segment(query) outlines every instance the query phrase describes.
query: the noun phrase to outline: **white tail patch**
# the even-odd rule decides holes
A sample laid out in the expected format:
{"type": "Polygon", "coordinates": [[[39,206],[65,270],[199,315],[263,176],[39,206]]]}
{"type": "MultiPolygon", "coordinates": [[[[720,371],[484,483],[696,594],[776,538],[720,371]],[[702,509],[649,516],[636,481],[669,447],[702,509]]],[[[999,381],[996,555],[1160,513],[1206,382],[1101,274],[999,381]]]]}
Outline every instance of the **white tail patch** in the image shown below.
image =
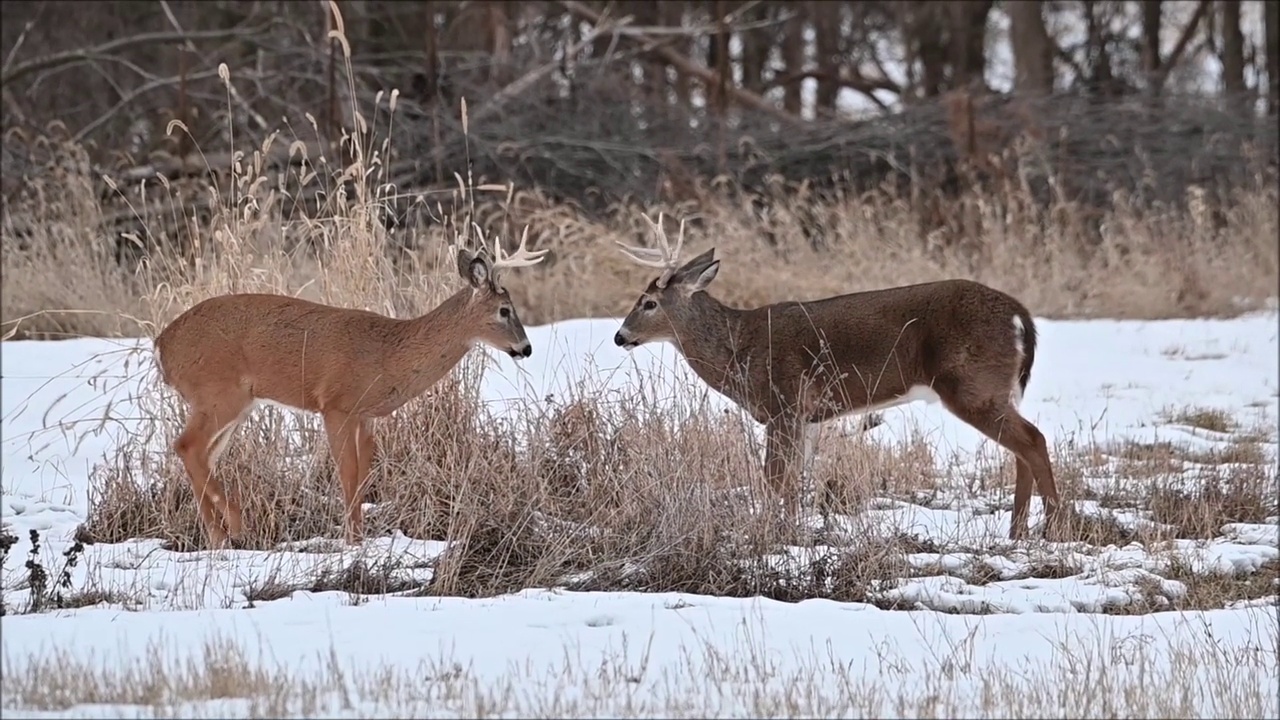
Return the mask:
{"type": "Polygon", "coordinates": [[[1012,319],[1014,330],[1014,345],[1016,352],[1018,369],[1015,373],[1010,396],[1010,401],[1014,408],[1019,408],[1023,398],[1023,394],[1020,381],[1022,362],[1025,356],[1025,326],[1020,316],[1014,315],[1012,319]]]}

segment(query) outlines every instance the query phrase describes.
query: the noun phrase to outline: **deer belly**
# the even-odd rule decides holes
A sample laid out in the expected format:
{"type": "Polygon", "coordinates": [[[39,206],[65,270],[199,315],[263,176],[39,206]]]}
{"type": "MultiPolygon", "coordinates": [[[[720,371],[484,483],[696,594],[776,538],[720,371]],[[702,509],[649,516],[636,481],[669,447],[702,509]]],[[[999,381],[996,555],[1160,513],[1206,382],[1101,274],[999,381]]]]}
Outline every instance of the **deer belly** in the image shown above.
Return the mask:
{"type": "Polygon", "coordinates": [[[857,409],[856,412],[863,414],[881,411],[919,401],[930,404],[938,402],[942,399],[932,388],[924,385],[913,385],[903,394],[893,398],[857,409]]]}

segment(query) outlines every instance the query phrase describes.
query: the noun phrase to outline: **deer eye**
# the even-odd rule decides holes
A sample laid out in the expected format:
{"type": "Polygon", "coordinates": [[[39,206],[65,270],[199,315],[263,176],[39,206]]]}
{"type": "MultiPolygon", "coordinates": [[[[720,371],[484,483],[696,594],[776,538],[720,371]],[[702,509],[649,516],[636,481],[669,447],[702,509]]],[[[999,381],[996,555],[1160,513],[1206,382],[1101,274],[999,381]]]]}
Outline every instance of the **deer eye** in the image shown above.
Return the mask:
{"type": "Polygon", "coordinates": [[[510,314],[510,309],[506,307],[502,307],[499,311],[499,316],[504,319],[509,318],[510,314]]]}
{"type": "Polygon", "coordinates": [[[642,306],[644,310],[649,311],[655,309],[657,305],[656,301],[649,299],[644,302],[642,306]]]}

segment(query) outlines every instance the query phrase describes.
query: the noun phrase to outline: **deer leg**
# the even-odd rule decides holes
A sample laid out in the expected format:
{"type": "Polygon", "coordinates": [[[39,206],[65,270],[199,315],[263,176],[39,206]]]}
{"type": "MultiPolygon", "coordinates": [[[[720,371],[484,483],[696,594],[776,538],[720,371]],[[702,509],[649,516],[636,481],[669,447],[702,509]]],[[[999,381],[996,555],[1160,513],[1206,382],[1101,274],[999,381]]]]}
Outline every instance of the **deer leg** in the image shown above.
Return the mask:
{"type": "Polygon", "coordinates": [[[799,419],[791,415],[784,414],[770,420],[766,425],[766,456],[765,465],[766,477],[772,489],[781,498],[788,519],[795,519],[798,513],[796,490],[796,476],[798,472],[796,458],[802,439],[798,436],[803,430],[799,419]]]}
{"type": "Polygon", "coordinates": [[[362,510],[358,495],[362,479],[360,475],[361,466],[360,451],[361,420],[346,413],[338,412],[328,412],[322,416],[331,451],[338,473],[344,497],[345,509],[345,527],[346,539],[349,544],[358,544],[362,538],[362,510]]]}
{"type": "Polygon", "coordinates": [[[1021,457],[1016,457],[1015,490],[1009,537],[1015,540],[1024,538],[1028,535],[1027,520],[1027,510],[1032,492],[1033,478],[1029,465],[1021,457]]]}
{"type": "Polygon", "coordinates": [[[1009,537],[1016,540],[1026,535],[1027,511],[1033,483],[1038,486],[1045,506],[1045,534],[1056,524],[1059,507],[1059,500],[1044,436],[1033,424],[1028,421],[1007,401],[976,406],[956,403],[944,396],[943,401],[952,413],[1013,453],[1017,460],[1014,501],[1009,537]]]}
{"type": "Polygon", "coordinates": [[[358,470],[357,472],[358,482],[354,496],[351,501],[357,509],[361,516],[361,524],[363,519],[361,507],[368,493],[369,488],[372,483],[371,469],[375,450],[375,444],[370,420],[363,420],[359,425],[357,449],[358,470]]]}
{"type": "Polygon", "coordinates": [[[222,397],[216,402],[193,404],[183,430],[174,443],[174,450],[179,456],[188,474],[201,518],[211,545],[215,547],[227,546],[228,536],[223,526],[227,513],[227,501],[225,489],[212,475],[214,462],[226,444],[234,429],[251,405],[251,398],[237,397],[222,397]]]}
{"type": "MultiPolygon", "coordinates": [[[[215,470],[219,460],[234,433],[253,409],[253,405],[251,401],[241,411],[234,421],[226,426],[215,435],[212,442],[209,457],[209,471],[211,475],[215,470]]],[[[225,493],[222,510],[226,525],[227,532],[234,541],[243,538],[243,526],[241,506],[234,493],[225,493]]]]}
{"type": "MultiPolygon", "coordinates": [[[[1057,535],[1061,506],[1045,438],[1037,427],[1011,407],[1004,412],[1005,439],[1003,444],[1018,457],[1013,521],[1022,523],[1021,534],[1026,535],[1026,515],[1033,483],[1041,496],[1045,513],[1044,534],[1046,538],[1057,535]]],[[[1011,525],[1010,537],[1015,538],[1015,526],[1011,525]]]]}
{"type": "Polygon", "coordinates": [[[1062,518],[1061,513],[1062,509],[1046,441],[1040,430],[1032,423],[1019,415],[1018,418],[1024,426],[1023,432],[1029,437],[1029,446],[1027,464],[1043,502],[1045,510],[1045,519],[1044,534],[1046,538],[1055,537],[1061,530],[1062,518]]]}

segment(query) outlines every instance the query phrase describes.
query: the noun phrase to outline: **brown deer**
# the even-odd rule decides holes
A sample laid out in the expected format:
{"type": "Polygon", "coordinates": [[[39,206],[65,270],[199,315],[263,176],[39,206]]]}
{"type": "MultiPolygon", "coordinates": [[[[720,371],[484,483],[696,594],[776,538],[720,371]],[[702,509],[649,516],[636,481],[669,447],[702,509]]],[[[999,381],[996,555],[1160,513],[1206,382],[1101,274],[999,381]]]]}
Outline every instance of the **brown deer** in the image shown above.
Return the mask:
{"type": "Polygon", "coordinates": [[[1036,355],[1036,329],[1029,311],[1013,297],[974,281],[955,279],[836,296],[807,302],[787,301],[744,310],[726,306],[705,291],[720,269],[713,248],[679,266],[684,234],[683,222],[674,251],[668,242],[660,217],[653,225],[659,248],[653,249],[617,244],[632,261],[662,270],[636,302],[613,339],[616,345],[630,350],[649,342],[671,342],[702,381],[750,413],[766,430],[765,476],[775,492],[781,495],[789,515],[795,516],[798,458],[815,424],[854,413],[867,413],[916,401],[941,402],[950,412],[1012,452],[1016,459],[1016,480],[1010,538],[1021,538],[1027,534],[1027,510],[1034,481],[1046,506],[1046,533],[1057,523],[1059,499],[1044,435],[1017,411],[1036,355]]]}
{"type": "Polygon", "coordinates": [[[374,449],[370,419],[387,416],[431,387],[457,364],[475,343],[484,343],[517,359],[530,357],[532,348],[506,289],[499,282],[498,270],[538,264],[547,251],[526,251],[527,232],[515,254],[504,256],[495,241],[493,259],[464,249],[456,251],[457,271],[468,285],[422,316],[400,320],[364,310],[334,307],[287,296],[268,294],[230,294],[201,301],[170,323],[155,340],[160,377],[184,399],[189,409],[185,427],[173,445],[186,468],[211,545],[223,547],[243,533],[240,506],[212,475],[217,460],[235,430],[260,402],[321,414],[344,494],[346,539],[353,544],[362,540],[362,500],[374,449]]]}

